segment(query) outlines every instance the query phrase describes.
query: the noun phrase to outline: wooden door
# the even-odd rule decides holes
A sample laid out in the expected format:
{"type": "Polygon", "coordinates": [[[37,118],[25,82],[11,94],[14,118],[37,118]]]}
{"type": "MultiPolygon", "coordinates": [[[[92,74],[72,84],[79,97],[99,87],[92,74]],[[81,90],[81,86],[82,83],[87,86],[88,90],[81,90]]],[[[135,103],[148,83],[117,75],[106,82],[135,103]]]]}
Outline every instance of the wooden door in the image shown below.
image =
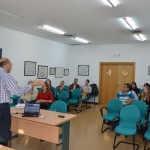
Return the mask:
{"type": "Polygon", "coordinates": [[[135,64],[134,62],[129,63],[113,62],[111,63],[101,63],[100,66],[100,81],[99,85],[100,89],[100,94],[99,99],[100,103],[105,104],[111,99],[115,97],[116,97],[118,91],[122,90],[123,84],[126,83],[130,83],[134,81],[135,77],[135,64]]]}

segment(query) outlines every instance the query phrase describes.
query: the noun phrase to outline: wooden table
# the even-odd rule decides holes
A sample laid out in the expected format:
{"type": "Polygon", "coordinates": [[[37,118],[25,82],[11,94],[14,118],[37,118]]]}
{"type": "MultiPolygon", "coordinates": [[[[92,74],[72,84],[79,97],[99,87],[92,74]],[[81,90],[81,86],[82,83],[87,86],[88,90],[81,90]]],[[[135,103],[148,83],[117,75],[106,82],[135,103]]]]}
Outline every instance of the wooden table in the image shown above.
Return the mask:
{"type": "Polygon", "coordinates": [[[14,150],[14,149],[1,145],[0,146],[0,150],[14,150]]]}
{"type": "Polygon", "coordinates": [[[11,108],[12,119],[11,130],[12,131],[17,133],[26,135],[32,137],[40,139],[54,143],[58,144],[62,143],[62,150],[69,150],[69,138],[70,124],[70,120],[77,116],[76,115],[60,113],[51,111],[43,110],[40,111],[40,116],[38,117],[22,117],[22,114],[20,113],[23,113],[24,109],[20,108],[11,108]],[[57,116],[60,115],[60,114],[66,116],[63,118],[61,118],[57,116]],[[46,117],[43,119],[40,117],[42,116],[46,117]]]}

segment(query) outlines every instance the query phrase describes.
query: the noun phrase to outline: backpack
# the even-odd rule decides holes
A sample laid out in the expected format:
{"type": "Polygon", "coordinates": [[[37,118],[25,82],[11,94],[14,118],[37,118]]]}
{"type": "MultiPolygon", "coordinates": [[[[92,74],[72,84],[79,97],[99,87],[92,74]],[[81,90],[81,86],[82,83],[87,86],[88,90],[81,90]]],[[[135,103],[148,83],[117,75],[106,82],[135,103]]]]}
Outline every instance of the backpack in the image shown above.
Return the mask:
{"type": "Polygon", "coordinates": [[[89,94],[92,95],[97,95],[98,93],[98,89],[97,84],[94,84],[94,83],[90,85],[92,89],[91,93],[89,94]]]}

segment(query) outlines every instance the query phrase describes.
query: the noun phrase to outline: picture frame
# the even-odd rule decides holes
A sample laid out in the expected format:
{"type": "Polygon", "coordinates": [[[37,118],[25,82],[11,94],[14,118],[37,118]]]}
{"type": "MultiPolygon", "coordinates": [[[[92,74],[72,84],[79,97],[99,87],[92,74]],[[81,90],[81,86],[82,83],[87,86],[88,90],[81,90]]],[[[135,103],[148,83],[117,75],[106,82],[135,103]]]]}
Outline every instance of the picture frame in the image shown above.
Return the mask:
{"type": "Polygon", "coordinates": [[[90,66],[88,65],[78,65],[78,75],[81,76],[89,76],[89,70],[90,66]]]}
{"type": "Polygon", "coordinates": [[[38,65],[38,69],[37,78],[40,79],[47,79],[48,75],[48,66],[38,65]]]}
{"type": "Polygon", "coordinates": [[[148,75],[150,75],[150,66],[148,66],[148,75]]]}
{"type": "Polygon", "coordinates": [[[64,74],[64,68],[62,67],[56,67],[55,70],[55,78],[63,78],[64,74]]]}
{"type": "Polygon", "coordinates": [[[69,76],[69,69],[64,69],[64,76],[69,76]]]}
{"type": "Polygon", "coordinates": [[[55,75],[55,69],[56,68],[50,67],[49,71],[49,75],[55,75]]]}
{"type": "Polygon", "coordinates": [[[36,62],[30,61],[24,61],[24,76],[36,76],[36,62]]]}
{"type": "Polygon", "coordinates": [[[2,48],[0,48],[0,58],[2,58],[2,48]]]}

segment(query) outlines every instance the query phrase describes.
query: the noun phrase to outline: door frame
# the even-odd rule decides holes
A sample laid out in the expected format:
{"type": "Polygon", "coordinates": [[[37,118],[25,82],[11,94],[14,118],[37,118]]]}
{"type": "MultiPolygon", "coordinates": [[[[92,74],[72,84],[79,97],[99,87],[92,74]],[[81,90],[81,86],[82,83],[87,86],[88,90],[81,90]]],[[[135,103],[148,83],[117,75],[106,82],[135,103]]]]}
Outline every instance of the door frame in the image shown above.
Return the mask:
{"type": "Polygon", "coordinates": [[[100,103],[101,95],[102,83],[101,85],[102,77],[102,65],[133,65],[134,70],[133,71],[133,76],[134,74],[133,79],[135,82],[135,64],[137,63],[133,62],[99,62],[99,84],[100,90],[98,98],[99,103],[100,103]]]}

